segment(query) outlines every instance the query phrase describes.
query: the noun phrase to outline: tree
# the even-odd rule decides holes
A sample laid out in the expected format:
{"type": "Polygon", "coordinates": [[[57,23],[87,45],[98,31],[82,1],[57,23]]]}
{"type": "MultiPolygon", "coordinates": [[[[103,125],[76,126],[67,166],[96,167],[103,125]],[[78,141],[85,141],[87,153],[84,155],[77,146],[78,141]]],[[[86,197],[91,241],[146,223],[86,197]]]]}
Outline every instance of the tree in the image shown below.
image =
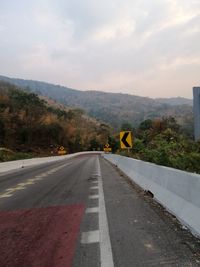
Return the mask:
{"type": "Polygon", "coordinates": [[[97,151],[101,146],[101,144],[94,138],[95,139],[91,139],[90,142],[90,150],[93,151],[97,151]]]}
{"type": "Polygon", "coordinates": [[[134,129],[132,125],[128,122],[124,122],[121,126],[121,131],[134,131],[134,129]]]}
{"type": "Polygon", "coordinates": [[[5,137],[5,129],[4,122],[2,118],[0,118],[0,147],[3,145],[3,141],[5,137]]]}
{"type": "Polygon", "coordinates": [[[109,135],[108,138],[108,143],[112,149],[112,152],[115,153],[119,148],[119,141],[118,141],[113,137],[109,135]]]}
{"type": "Polygon", "coordinates": [[[148,119],[144,121],[140,124],[139,129],[139,130],[143,130],[144,132],[144,130],[148,130],[152,128],[153,123],[152,120],[148,119]]]}

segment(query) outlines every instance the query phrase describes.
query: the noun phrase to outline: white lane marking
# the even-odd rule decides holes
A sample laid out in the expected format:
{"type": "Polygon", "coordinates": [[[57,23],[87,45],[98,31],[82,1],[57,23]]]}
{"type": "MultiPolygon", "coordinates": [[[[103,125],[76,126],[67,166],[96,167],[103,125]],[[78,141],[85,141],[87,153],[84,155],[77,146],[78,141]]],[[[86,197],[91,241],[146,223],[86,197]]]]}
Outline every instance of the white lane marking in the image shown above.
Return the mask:
{"type": "Polygon", "coordinates": [[[93,184],[98,184],[98,181],[92,181],[93,184]]]}
{"type": "MultiPolygon", "coordinates": [[[[21,186],[25,186],[27,184],[25,183],[20,183],[17,185],[21,186]]],[[[7,190],[9,190],[8,188],[7,190]]]]}
{"type": "Polygon", "coordinates": [[[54,170],[50,170],[52,171],[48,171],[47,174],[50,175],[48,174],[52,174],[56,171],[54,170]]]}
{"type": "Polygon", "coordinates": [[[6,189],[5,192],[5,194],[10,193],[14,193],[12,192],[17,191],[13,188],[9,188],[11,189],[6,189]]]}
{"type": "Polygon", "coordinates": [[[18,185],[10,189],[17,190],[15,191],[19,190],[22,190],[26,188],[23,186],[18,185]]]}
{"type": "Polygon", "coordinates": [[[5,194],[0,194],[0,198],[7,198],[12,196],[12,194],[4,193],[5,194]]]}
{"type": "Polygon", "coordinates": [[[109,230],[106,212],[104,196],[103,187],[103,185],[101,173],[99,158],[97,156],[97,168],[99,176],[99,222],[100,242],[100,251],[101,263],[101,267],[114,267],[112,251],[110,238],[109,234],[109,230]]]}
{"type": "Polygon", "coordinates": [[[33,179],[35,180],[33,181],[39,181],[43,179],[39,177],[38,177],[33,179]]]}
{"type": "Polygon", "coordinates": [[[94,186],[89,188],[92,190],[95,190],[100,188],[98,186],[94,186]]]}
{"type": "Polygon", "coordinates": [[[26,183],[26,185],[36,184],[34,183],[36,182],[31,181],[28,180],[26,183]]]}
{"type": "Polygon", "coordinates": [[[13,193],[19,190],[22,190],[26,188],[23,186],[18,185],[16,186],[5,190],[5,193],[1,194],[2,195],[7,195],[7,197],[13,196],[12,195],[11,193],[13,193]]]}
{"type": "Polygon", "coordinates": [[[99,242],[99,230],[95,230],[95,231],[84,232],[82,233],[81,242],[82,244],[86,244],[97,243],[99,242]]]}
{"type": "Polygon", "coordinates": [[[99,197],[99,195],[91,195],[90,194],[89,199],[98,199],[99,197]]]}
{"type": "Polygon", "coordinates": [[[29,179],[26,181],[27,186],[28,185],[31,184],[35,184],[35,179],[33,178],[29,179]]]}
{"type": "Polygon", "coordinates": [[[12,196],[13,194],[10,193],[14,193],[19,190],[23,190],[27,188],[25,187],[28,185],[36,184],[34,183],[43,179],[42,178],[46,177],[50,174],[55,172],[68,165],[70,165],[73,163],[66,163],[68,164],[64,164],[47,172],[45,172],[35,176],[36,177],[27,180],[26,182],[17,184],[15,187],[10,188],[6,189],[4,193],[0,194],[0,198],[7,198],[12,196]]]}
{"type": "Polygon", "coordinates": [[[99,207],[94,207],[92,208],[88,208],[86,209],[86,213],[98,213],[99,211],[99,207]]]}
{"type": "Polygon", "coordinates": [[[34,177],[35,178],[42,178],[48,176],[48,173],[43,173],[41,174],[34,177]]]}

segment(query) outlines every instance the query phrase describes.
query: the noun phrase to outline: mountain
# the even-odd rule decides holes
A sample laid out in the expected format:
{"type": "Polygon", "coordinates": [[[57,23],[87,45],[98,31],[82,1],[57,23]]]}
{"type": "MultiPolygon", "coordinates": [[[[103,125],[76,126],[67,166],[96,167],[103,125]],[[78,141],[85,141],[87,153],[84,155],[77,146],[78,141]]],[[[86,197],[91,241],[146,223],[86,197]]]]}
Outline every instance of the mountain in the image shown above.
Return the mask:
{"type": "Polygon", "coordinates": [[[190,100],[186,100],[182,98],[164,99],[154,99],[132,95],[119,93],[108,93],[97,91],[81,91],[69,88],[63,86],[50,84],[48,83],[30,80],[16,79],[0,76],[0,80],[4,80],[37,93],[55,100],[60,103],[72,107],[84,109],[87,113],[89,115],[95,118],[110,124],[115,128],[119,129],[122,124],[126,122],[131,123],[135,128],[143,121],[147,119],[152,119],[165,116],[174,116],[180,124],[192,129],[192,108],[190,100]]]}
{"type": "Polygon", "coordinates": [[[180,105],[186,105],[193,106],[193,100],[191,99],[189,99],[181,97],[176,97],[174,98],[158,98],[156,99],[158,102],[168,104],[173,106],[180,105]]]}
{"type": "Polygon", "coordinates": [[[34,155],[52,155],[52,153],[57,154],[57,148],[63,146],[64,146],[67,152],[75,152],[85,150],[102,149],[103,145],[107,142],[107,139],[111,132],[111,128],[107,125],[96,121],[96,120],[85,115],[83,111],[79,109],[71,109],[58,105],[44,97],[40,97],[36,94],[20,88],[14,85],[4,81],[0,81],[0,147],[4,148],[0,150],[0,161],[4,161],[6,157],[2,156],[3,151],[10,151],[30,153],[34,155]]]}

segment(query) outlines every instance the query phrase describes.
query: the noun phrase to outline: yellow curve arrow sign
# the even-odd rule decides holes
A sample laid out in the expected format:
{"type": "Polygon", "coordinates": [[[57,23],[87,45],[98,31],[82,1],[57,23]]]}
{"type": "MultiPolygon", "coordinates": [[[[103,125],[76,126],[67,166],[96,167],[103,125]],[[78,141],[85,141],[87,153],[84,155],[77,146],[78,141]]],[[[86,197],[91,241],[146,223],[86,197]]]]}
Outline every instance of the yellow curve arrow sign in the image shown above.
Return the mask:
{"type": "Polygon", "coordinates": [[[121,149],[125,149],[129,148],[128,149],[132,148],[132,140],[131,131],[122,131],[124,132],[120,132],[120,143],[121,149]]]}

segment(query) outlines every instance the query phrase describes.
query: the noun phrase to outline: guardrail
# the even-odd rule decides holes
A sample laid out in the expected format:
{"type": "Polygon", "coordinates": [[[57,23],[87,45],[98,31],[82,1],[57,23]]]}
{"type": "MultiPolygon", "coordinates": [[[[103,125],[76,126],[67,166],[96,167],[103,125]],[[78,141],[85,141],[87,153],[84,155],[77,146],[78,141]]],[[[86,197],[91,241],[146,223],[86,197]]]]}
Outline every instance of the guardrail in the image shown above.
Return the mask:
{"type": "Polygon", "coordinates": [[[100,154],[103,152],[95,151],[84,151],[86,152],[82,152],[60,156],[56,156],[48,157],[36,158],[21,160],[12,161],[0,163],[0,173],[4,173],[10,171],[20,169],[22,168],[45,163],[58,161],[74,157],[84,154],[94,154],[98,153],[100,154]]]}
{"type": "Polygon", "coordinates": [[[105,158],[114,164],[126,174],[132,180],[142,188],[153,193],[155,199],[165,207],[166,209],[177,217],[181,223],[191,230],[194,235],[200,236],[200,175],[195,174],[182,171],[175,169],[162,166],[138,160],[117,155],[109,154],[105,154],[104,157],[105,158]]]}

